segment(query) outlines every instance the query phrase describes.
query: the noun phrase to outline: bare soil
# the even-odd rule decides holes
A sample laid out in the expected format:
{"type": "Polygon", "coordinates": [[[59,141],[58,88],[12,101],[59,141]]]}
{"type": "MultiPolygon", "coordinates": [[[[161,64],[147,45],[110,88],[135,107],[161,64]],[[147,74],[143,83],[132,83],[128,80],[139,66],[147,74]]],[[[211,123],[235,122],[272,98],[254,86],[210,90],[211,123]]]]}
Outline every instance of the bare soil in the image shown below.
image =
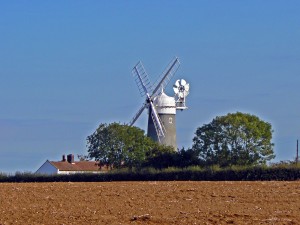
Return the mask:
{"type": "Polygon", "coordinates": [[[97,183],[0,183],[0,224],[122,224],[277,224],[300,224],[300,181],[290,182],[175,182],[121,182],[97,183]]]}

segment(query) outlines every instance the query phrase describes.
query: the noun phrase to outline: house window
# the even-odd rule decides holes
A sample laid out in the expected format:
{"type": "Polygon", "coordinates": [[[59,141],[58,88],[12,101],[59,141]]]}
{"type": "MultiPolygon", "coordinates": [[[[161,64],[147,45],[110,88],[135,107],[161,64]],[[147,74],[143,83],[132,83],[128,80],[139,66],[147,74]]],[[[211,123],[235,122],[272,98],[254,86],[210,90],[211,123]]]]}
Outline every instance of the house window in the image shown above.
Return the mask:
{"type": "Polygon", "coordinates": [[[172,117],[169,117],[169,123],[172,124],[173,120],[172,121],[172,117]]]}

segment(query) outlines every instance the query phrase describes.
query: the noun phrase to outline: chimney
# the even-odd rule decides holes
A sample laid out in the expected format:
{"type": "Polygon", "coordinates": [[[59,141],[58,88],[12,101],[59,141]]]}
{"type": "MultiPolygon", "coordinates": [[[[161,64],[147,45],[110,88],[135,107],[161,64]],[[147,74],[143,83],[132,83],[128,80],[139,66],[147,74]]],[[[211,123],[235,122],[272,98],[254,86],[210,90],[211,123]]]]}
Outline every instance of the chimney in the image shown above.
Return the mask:
{"type": "Polygon", "coordinates": [[[66,159],[65,155],[62,155],[62,161],[65,162],[66,160],[66,159]]]}
{"type": "Polygon", "coordinates": [[[69,154],[68,156],[67,154],[67,161],[70,163],[74,163],[74,155],[73,154],[69,154]]]}

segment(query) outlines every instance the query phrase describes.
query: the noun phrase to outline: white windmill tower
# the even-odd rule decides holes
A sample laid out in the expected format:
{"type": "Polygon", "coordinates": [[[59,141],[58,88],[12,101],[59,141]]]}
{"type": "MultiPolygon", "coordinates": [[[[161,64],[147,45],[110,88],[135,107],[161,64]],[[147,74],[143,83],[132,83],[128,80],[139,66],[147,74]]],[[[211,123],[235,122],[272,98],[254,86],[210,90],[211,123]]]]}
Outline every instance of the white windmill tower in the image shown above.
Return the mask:
{"type": "Polygon", "coordinates": [[[147,74],[141,62],[138,62],[136,66],[133,68],[132,73],[135,78],[137,85],[142,96],[146,96],[146,101],[138,111],[129,124],[131,127],[139,117],[145,108],[148,108],[149,113],[148,120],[148,126],[147,135],[155,141],[168,146],[172,146],[177,150],[176,137],[176,110],[188,109],[185,104],[185,99],[189,92],[189,84],[187,84],[185,80],[181,79],[176,81],[173,87],[175,93],[175,97],[170,97],[164,93],[164,89],[167,85],[178,69],[180,65],[178,58],[176,56],[168,66],[153,88],[150,82],[147,74]]]}

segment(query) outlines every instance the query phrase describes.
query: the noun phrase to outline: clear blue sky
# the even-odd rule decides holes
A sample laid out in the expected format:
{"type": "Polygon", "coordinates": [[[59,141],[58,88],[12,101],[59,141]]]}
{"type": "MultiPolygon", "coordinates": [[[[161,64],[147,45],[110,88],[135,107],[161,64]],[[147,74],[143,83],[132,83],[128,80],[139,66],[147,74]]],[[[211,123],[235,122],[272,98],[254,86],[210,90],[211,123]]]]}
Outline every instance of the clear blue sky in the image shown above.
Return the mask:
{"type": "MultiPolygon", "coordinates": [[[[191,90],[187,100],[188,110],[177,113],[178,146],[190,147],[196,128],[210,122],[214,117],[238,111],[254,114],[273,125],[276,161],[294,159],[296,150],[296,141],[300,136],[300,108],[299,104],[300,64],[300,1],[253,0],[245,1],[228,0],[186,1],[179,0],[165,1],[70,1],[0,1],[0,171],[12,173],[16,171],[36,171],[46,159],[59,161],[63,153],[86,154],[86,137],[92,133],[101,122],[129,122],[144,101],[140,96],[130,71],[138,60],[142,61],[153,83],[174,56],[179,56],[182,65],[171,82],[184,77],[190,84],[191,90]]],[[[146,130],[146,112],[135,124],[146,130]]],[[[172,91],[167,89],[167,94],[172,95],[172,91]]]]}

